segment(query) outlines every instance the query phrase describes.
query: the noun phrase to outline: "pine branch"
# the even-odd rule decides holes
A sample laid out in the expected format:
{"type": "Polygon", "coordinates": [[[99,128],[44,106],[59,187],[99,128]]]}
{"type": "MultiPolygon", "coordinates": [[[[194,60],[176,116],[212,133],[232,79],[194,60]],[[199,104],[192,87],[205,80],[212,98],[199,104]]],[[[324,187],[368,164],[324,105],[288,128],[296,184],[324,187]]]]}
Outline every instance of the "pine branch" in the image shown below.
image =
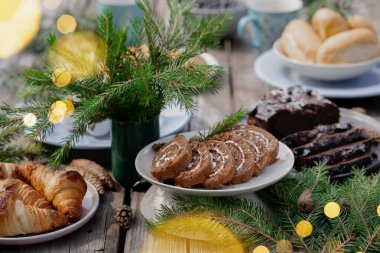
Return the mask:
{"type": "Polygon", "coordinates": [[[199,133],[202,141],[205,141],[210,138],[221,133],[226,131],[239,121],[243,119],[246,115],[246,111],[244,109],[240,108],[240,109],[223,120],[215,124],[208,133],[209,134],[203,133],[199,133]]]}
{"type": "MultiPolygon", "coordinates": [[[[264,243],[269,246],[274,245],[280,240],[289,240],[295,247],[299,247],[306,252],[355,252],[359,251],[366,252],[376,252],[380,244],[379,234],[380,230],[380,223],[376,211],[380,189],[379,176],[365,177],[363,170],[354,170],[354,176],[342,184],[337,184],[329,181],[328,174],[322,162],[304,172],[299,173],[297,177],[288,177],[276,184],[264,190],[260,191],[258,195],[264,200],[268,200],[268,204],[271,211],[271,215],[257,203],[246,200],[227,197],[221,198],[181,196],[176,195],[170,205],[162,207],[155,220],[149,222],[148,226],[153,232],[158,226],[164,226],[167,220],[185,215],[198,215],[210,218],[231,231],[246,245],[264,243]],[[301,214],[297,207],[297,199],[304,190],[313,188],[313,197],[314,207],[311,214],[301,214]],[[310,237],[302,238],[295,233],[297,222],[307,219],[313,226],[313,232],[310,237]],[[324,206],[329,201],[337,201],[341,207],[341,213],[337,218],[328,219],[323,212],[324,206]]],[[[197,228],[189,228],[193,230],[197,232],[197,228]]]]}

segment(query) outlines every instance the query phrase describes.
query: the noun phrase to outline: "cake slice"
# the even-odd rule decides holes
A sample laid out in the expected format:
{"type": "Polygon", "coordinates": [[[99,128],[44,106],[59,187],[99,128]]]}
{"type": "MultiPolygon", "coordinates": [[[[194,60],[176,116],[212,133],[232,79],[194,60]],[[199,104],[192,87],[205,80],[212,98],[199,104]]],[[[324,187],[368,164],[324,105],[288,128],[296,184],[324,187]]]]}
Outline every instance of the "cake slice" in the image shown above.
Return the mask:
{"type": "Polygon", "coordinates": [[[249,180],[255,173],[256,176],[259,170],[258,167],[255,163],[255,156],[257,156],[256,151],[248,143],[245,139],[239,137],[232,132],[226,132],[213,137],[214,140],[223,141],[227,146],[230,150],[235,161],[235,171],[231,180],[230,183],[237,184],[245,182],[249,180]]]}
{"type": "Polygon", "coordinates": [[[198,141],[192,141],[191,144],[192,154],[192,158],[185,171],[181,172],[178,176],[174,178],[174,184],[183,187],[191,187],[195,185],[203,183],[209,175],[211,171],[211,155],[208,149],[205,144],[198,141]]]}
{"type": "Polygon", "coordinates": [[[271,134],[263,129],[254,126],[246,125],[237,125],[232,127],[232,131],[238,135],[244,132],[245,132],[250,136],[250,140],[254,141],[255,143],[259,143],[264,149],[268,151],[268,163],[265,165],[269,165],[275,163],[277,158],[279,146],[278,140],[271,134]]]}
{"type": "Polygon", "coordinates": [[[158,152],[152,162],[151,174],[159,181],[164,181],[171,178],[178,176],[181,172],[185,171],[192,157],[192,153],[190,144],[183,135],[176,136],[162,147],[158,152]]]}
{"type": "Polygon", "coordinates": [[[203,184],[202,184],[204,188],[211,189],[223,188],[226,183],[230,182],[234,174],[235,170],[235,162],[232,154],[228,147],[223,141],[210,140],[205,143],[211,155],[211,172],[203,184]]]}
{"type": "Polygon", "coordinates": [[[350,124],[345,124],[335,123],[337,124],[327,125],[320,125],[315,128],[311,130],[306,130],[294,133],[287,136],[281,139],[281,143],[282,142],[290,148],[294,148],[308,143],[314,140],[317,136],[319,134],[323,133],[328,134],[332,134],[345,132],[353,128],[354,127],[350,124]]]}

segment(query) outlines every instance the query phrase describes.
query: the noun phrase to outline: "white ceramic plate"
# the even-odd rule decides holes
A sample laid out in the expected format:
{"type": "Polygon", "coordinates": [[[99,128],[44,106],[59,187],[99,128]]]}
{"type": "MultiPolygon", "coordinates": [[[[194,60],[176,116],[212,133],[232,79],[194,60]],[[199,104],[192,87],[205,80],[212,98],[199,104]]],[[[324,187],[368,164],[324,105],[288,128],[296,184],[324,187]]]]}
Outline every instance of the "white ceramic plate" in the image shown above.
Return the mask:
{"type": "Polygon", "coordinates": [[[254,67],[255,72],[261,80],[273,86],[280,88],[286,88],[298,84],[302,85],[306,88],[317,90],[323,96],[331,98],[355,98],[376,96],[380,95],[380,66],[379,64],[374,67],[368,72],[358,77],[347,80],[339,81],[322,81],[305,77],[285,66],[275,54],[273,50],[269,50],[261,55],[256,61],[254,67]]]}
{"type": "MultiPolygon", "coordinates": [[[[170,107],[163,110],[160,115],[159,119],[160,129],[160,136],[163,137],[176,133],[182,130],[191,119],[191,115],[186,113],[184,110],[181,110],[177,107],[170,107]]],[[[73,148],[76,149],[109,149],[111,146],[111,141],[110,130],[107,135],[97,137],[86,133],[80,138],[73,148]]],[[[70,123],[64,122],[57,124],[53,132],[43,141],[44,143],[56,146],[60,146],[63,139],[68,136],[71,132],[71,127],[70,123]]]]}
{"type": "Polygon", "coordinates": [[[286,56],[281,45],[280,40],[277,40],[273,45],[273,50],[275,54],[280,60],[284,65],[303,76],[319,80],[327,81],[331,81],[344,80],[359,76],[367,72],[380,62],[380,57],[373,59],[365,61],[355,63],[339,64],[320,64],[303,62],[292,59],[286,56]]]}
{"type": "Polygon", "coordinates": [[[60,229],[50,232],[40,234],[30,235],[17,236],[13,237],[0,237],[0,245],[25,245],[39,243],[48,241],[56,239],[71,233],[75,231],[87,223],[94,215],[99,205],[99,196],[95,188],[90,183],[86,182],[87,184],[87,190],[82,203],[83,208],[81,217],[79,221],[70,224],[60,229]]]}
{"type": "MultiPolygon", "coordinates": [[[[155,143],[160,143],[169,141],[174,136],[170,136],[159,140],[150,144],[140,151],[136,158],[135,165],[138,172],[141,176],[151,183],[163,188],[179,193],[203,196],[231,196],[250,192],[254,192],[269,186],[277,182],[287,175],[293,167],[294,161],[294,155],[288,147],[281,143],[279,147],[279,153],[277,158],[277,162],[272,165],[267,167],[266,170],[257,177],[253,177],[248,181],[244,183],[233,185],[228,185],[221,189],[204,189],[199,187],[189,188],[184,188],[159,182],[150,173],[152,161],[155,155],[152,146],[155,143]]],[[[192,132],[183,133],[188,139],[193,136],[198,135],[197,130],[192,132]]]]}

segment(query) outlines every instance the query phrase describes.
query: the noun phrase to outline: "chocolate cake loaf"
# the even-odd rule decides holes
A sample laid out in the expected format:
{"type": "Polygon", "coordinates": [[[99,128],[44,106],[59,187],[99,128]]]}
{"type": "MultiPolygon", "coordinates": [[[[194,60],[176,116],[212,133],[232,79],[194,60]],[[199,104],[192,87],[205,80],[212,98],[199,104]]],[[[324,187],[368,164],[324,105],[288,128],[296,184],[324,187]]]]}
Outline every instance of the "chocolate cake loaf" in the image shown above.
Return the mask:
{"type": "Polygon", "coordinates": [[[185,171],[181,172],[178,176],[174,178],[174,184],[183,187],[191,187],[195,185],[203,183],[209,175],[211,171],[211,155],[205,144],[198,141],[191,141],[192,154],[192,158],[185,171]]]}
{"type": "Polygon", "coordinates": [[[319,95],[315,91],[309,90],[303,90],[301,86],[294,86],[287,89],[277,89],[270,92],[263,97],[256,105],[252,112],[249,113],[248,118],[248,124],[260,127],[268,131],[278,138],[282,138],[293,133],[304,130],[309,130],[320,124],[331,124],[339,122],[339,109],[335,104],[319,95]]]}
{"type": "Polygon", "coordinates": [[[179,135],[175,137],[161,148],[152,162],[151,174],[160,181],[163,181],[178,176],[181,172],[185,171],[192,157],[192,153],[190,144],[183,135],[179,135]]]}
{"type": "Polygon", "coordinates": [[[211,189],[223,188],[225,184],[231,181],[235,172],[235,162],[232,154],[228,147],[223,141],[210,140],[205,143],[211,155],[212,162],[211,172],[207,179],[202,184],[204,188],[211,189]]]}
{"type": "Polygon", "coordinates": [[[230,183],[235,184],[242,183],[248,181],[252,177],[254,173],[258,171],[257,165],[255,163],[255,155],[256,151],[252,148],[246,140],[242,138],[240,138],[235,134],[231,132],[226,132],[213,137],[214,141],[215,140],[223,141],[227,146],[230,150],[235,161],[235,170],[232,178],[230,183]]]}

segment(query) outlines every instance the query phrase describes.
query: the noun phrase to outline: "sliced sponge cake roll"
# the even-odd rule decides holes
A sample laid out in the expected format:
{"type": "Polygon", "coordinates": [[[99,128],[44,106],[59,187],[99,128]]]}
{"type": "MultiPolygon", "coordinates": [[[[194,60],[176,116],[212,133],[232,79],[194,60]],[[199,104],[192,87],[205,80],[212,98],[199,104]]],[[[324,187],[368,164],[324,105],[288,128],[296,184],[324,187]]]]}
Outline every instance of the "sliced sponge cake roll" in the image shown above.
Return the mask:
{"type": "Polygon", "coordinates": [[[197,141],[191,142],[192,154],[192,158],[190,162],[185,171],[181,172],[174,180],[175,185],[183,187],[191,187],[195,185],[203,183],[210,174],[211,170],[211,154],[205,144],[201,142],[197,141]]]}
{"type": "Polygon", "coordinates": [[[235,162],[232,154],[228,147],[223,141],[210,140],[205,143],[211,155],[211,172],[207,179],[202,183],[203,187],[210,189],[223,188],[224,184],[230,182],[235,172],[235,162]]]}
{"type": "Polygon", "coordinates": [[[253,147],[249,145],[248,141],[243,138],[238,137],[237,135],[231,132],[226,132],[213,137],[214,141],[215,140],[223,141],[227,145],[231,152],[235,161],[235,171],[230,183],[237,184],[245,182],[249,180],[258,169],[258,167],[255,161],[255,157],[257,156],[256,151],[253,147]]]}
{"type": "Polygon", "coordinates": [[[178,135],[171,140],[160,149],[153,161],[152,164],[151,174],[158,180],[163,181],[178,176],[181,172],[185,171],[192,157],[192,153],[190,144],[183,135],[178,135]]]}

